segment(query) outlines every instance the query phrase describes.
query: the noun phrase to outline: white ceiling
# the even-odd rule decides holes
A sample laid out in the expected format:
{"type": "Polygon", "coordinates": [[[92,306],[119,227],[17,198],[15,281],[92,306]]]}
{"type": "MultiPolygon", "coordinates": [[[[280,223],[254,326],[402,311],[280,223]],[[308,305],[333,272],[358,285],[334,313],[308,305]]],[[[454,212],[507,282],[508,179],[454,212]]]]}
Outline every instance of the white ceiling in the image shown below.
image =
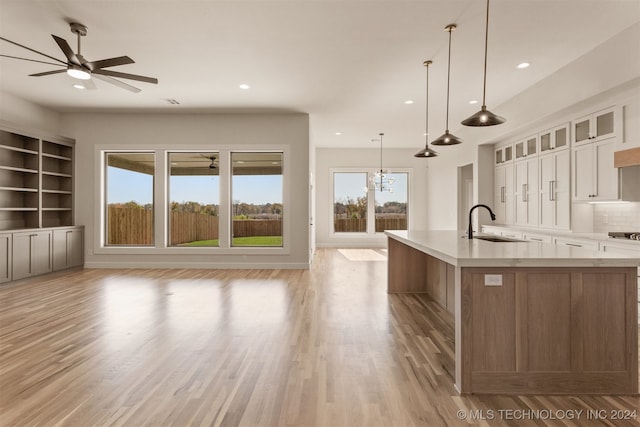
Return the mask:
{"type": "MultiPolygon", "coordinates": [[[[112,68],[119,71],[159,78],[159,85],[130,82],[143,90],[138,95],[97,80],[94,92],[72,89],[72,78],[62,74],[34,78],[27,75],[56,68],[45,64],[0,58],[0,90],[61,112],[94,111],[136,111],[176,113],[209,112],[302,112],[310,114],[312,138],[319,147],[372,147],[371,139],[383,131],[385,147],[424,147],[425,112],[425,59],[434,60],[430,72],[430,141],[442,133],[445,127],[447,52],[448,34],[442,30],[449,22],[459,25],[452,37],[450,129],[455,133],[460,121],[480,108],[467,103],[473,98],[481,101],[485,11],[484,0],[363,1],[355,0],[228,1],[86,0],[0,0],[0,36],[59,58],[64,58],[50,34],[64,38],[76,49],[75,35],[70,32],[68,22],[80,22],[88,27],[88,35],[82,39],[82,53],[89,61],[124,55],[132,57],[137,63],[112,68]],[[168,105],[163,98],[177,99],[181,105],[168,105]],[[240,82],[251,85],[250,91],[237,88],[240,82]]],[[[491,1],[487,101],[489,109],[499,114],[499,105],[640,20],[640,0],[497,0],[491,1]],[[527,70],[516,70],[515,65],[526,60],[533,64],[527,70]]],[[[0,54],[48,60],[13,45],[0,41],[0,54]]]]}

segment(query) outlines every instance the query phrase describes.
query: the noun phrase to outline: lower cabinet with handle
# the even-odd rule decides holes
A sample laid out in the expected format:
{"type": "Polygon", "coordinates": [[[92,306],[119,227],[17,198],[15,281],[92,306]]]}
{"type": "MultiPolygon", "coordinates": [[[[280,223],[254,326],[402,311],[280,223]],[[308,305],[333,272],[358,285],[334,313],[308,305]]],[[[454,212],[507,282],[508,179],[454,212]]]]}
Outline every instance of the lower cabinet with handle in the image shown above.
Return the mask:
{"type": "Polygon", "coordinates": [[[557,245],[562,245],[571,247],[575,247],[587,249],[597,251],[599,250],[599,242],[590,240],[584,240],[565,238],[556,237],[553,242],[557,245]]]}
{"type": "Polygon", "coordinates": [[[52,271],[52,232],[48,230],[46,231],[32,231],[13,233],[12,246],[13,258],[12,279],[16,280],[24,278],[47,273],[52,271]]]}
{"type": "Polygon", "coordinates": [[[0,250],[0,261],[3,265],[0,269],[0,283],[13,280],[17,280],[68,268],[82,266],[84,262],[84,228],[80,226],[45,229],[39,229],[3,232],[0,236],[0,244],[7,243],[0,247],[6,250],[0,250]]]}

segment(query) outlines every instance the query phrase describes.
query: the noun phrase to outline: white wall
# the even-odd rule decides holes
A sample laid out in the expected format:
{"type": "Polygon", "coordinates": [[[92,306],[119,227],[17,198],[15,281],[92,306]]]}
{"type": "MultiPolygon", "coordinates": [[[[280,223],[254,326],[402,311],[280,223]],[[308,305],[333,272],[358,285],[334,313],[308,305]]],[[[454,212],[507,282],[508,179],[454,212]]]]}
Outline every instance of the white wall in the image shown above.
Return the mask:
{"type": "Polygon", "coordinates": [[[14,127],[26,130],[37,130],[47,134],[57,135],[61,135],[60,126],[60,114],[5,92],[0,92],[0,119],[14,127]]]}
{"type": "MultiPolygon", "coordinates": [[[[358,236],[332,233],[332,194],[330,170],[334,168],[347,168],[380,169],[380,149],[316,148],[316,196],[317,202],[315,218],[316,232],[316,244],[320,247],[386,247],[386,238],[383,234],[358,236]]],[[[409,187],[408,216],[410,227],[414,229],[422,229],[426,228],[427,192],[425,184],[427,180],[427,169],[432,159],[422,159],[413,157],[419,148],[414,149],[383,149],[383,168],[392,170],[410,169],[412,178],[409,187]]],[[[457,192],[454,186],[453,193],[457,192]]]]}
{"type": "Polygon", "coordinates": [[[309,143],[308,116],[304,114],[273,115],[139,114],[88,114],[66,114],[62,116],[63,135],[76,139],[76,186],[75,190],[76,210],[76,223],[86,227],[86,266],[91,267],[193,267],[203,268],[224,267],[255,268],[308,268],[309,250],[309,143]],[[156,248],[103,248],[100,244],[100,164],[98,158],[100,149],[214,149],[220,146],[242,149],[270,149],[285,148],[285,186],[284,202],[288,204],[288,228],[284,229],[285,248],[196,248],[201,250],[180,251],[193,248],[163,248],[162,242],[156,242],[156,248]]]}
{"type": "MultiPolygon", "coordinates": [[[[502,105],[488,105],[489,110],[508,119],[505,124],[484,128],[471,128],[455,125],[465,117],[452,117],[451,132],[465,141],[462,145],[436,148],[440,156],[431,160],[426,183],[428,190],[427,226],[431,229],[455,229],[457,225],[457,198],[456,193],[457,167],[473,162],[477,171],[477,145],[482,144],[500,142],[535,129],[550,127],[563,117],[567,118],[617,96],[639,90],[640,84],[640,40],[640,24],[636,24],[591,51],[502,105]]],[[[475,200],[491,205],[492,200],[475,200]]],[[[487,95],[490,104],[491,95],[490,90],[487,95]]],[[[483,183],[477,183],[482,188],[486,188],[483,183]]]]}

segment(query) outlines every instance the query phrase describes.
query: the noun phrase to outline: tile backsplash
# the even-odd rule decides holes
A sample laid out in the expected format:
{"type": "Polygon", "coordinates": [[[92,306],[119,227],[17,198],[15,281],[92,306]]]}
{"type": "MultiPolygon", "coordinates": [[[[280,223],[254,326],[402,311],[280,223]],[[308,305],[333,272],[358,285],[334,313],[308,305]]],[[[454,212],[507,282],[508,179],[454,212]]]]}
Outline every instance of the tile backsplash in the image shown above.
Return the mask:
{"type": "Polygon", "coordinates": [[[640,203],[616,203],[612,204],[594,204],[594,232],[599,233],[605,233],[611,231],[627,231],[629,232],[640,231],[640,203]]]}

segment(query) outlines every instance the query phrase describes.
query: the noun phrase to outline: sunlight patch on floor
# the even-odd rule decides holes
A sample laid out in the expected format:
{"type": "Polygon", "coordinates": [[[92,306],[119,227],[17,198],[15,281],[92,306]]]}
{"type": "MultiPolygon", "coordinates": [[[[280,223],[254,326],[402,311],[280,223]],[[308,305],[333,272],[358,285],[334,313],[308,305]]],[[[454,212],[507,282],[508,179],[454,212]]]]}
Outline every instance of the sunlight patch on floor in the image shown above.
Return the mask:
{"type": "Polygon", "coordinates": [[[345,256],[348,260],[353,261],[386,261],[386,256],[376,250],[370,249],[339,249],[338,252],[345,256]]]}

